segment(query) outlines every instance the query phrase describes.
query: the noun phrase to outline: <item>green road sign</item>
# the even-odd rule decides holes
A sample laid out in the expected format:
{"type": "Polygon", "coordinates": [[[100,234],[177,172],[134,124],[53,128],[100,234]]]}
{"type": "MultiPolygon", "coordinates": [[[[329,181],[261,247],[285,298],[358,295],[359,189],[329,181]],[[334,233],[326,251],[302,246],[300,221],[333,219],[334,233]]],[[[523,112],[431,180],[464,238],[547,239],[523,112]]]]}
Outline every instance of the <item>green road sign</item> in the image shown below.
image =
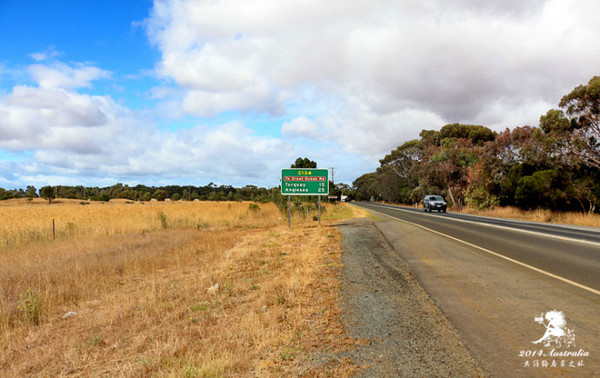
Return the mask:
{"type": "Polygon", "coordinates": [[[282,169],[281,184],[281,191],[282,195],[329,195],[329,190],[328,169],[293,168],[291,169],[282,169]]]}

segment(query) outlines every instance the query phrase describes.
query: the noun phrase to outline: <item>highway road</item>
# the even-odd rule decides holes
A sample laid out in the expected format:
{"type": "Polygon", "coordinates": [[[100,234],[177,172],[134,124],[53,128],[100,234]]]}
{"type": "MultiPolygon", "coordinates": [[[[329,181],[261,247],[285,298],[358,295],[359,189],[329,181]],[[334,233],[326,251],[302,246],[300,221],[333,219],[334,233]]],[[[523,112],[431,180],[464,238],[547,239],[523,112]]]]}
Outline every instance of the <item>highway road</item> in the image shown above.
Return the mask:
{"type": "Polygon", "coordinates": [[[600,377],[600,233],[596,229],[486,218],[452,213],[424,213],[422,209],[417,209],[370,203],[354,203],[373,214],[379,221],[375,223],[393,249],[410,267],[423,287],[456,328],[468,349],[491,376],[587,376],[600,377]],[[557,345],[557,339],[546,338],[542,343],[534,343],[545,335],[545,331],[572,333],[573,346],[557,345]],[[564,320],[560,326],[553,325],[544,317],[553,311],[560,311],[564,320]],[[574,356],[580,349],[585,356],[574,356]]]}
{"type": "Polygon", "coordinates": [[[581,286],[589,291],[600,295],[600,229],[589,228],[492,218],[454,213],[426,213],[421,209],[369,203],[357,203],[356,205],[409,222],[458,239],[540,270],[549,274],[581,286]]]}

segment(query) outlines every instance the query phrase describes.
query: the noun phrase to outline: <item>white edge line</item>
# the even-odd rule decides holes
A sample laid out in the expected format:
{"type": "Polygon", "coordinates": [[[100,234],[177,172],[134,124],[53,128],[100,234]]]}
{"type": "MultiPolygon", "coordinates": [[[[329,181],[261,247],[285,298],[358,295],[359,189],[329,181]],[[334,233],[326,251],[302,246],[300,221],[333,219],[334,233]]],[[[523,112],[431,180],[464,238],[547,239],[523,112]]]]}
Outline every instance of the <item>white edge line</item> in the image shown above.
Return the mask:
{"type": "Polygon", "coordinates": [[[594,289],[546,271],[540,269],[503,255],[471,243],[440,232],[412,222],[408,221],[389,215],[381,213],[376,211],[377,213],[397,220],[401,222],[413,225],[433,233],[437,234],[466,245],[475,248],[492,255],[524,267],[547,276],[558,280],[600,296],[600,291],[594,289]]]}
{"type": "MultiPolygon", "coordinates": [[[[556,235],[533,231],[528,230],[524,230],[514,227],[504,226],[481,222],[459,219],[451,217],[444,217],[444,219],[473,224],[495,228],[513,231],[523,233],[537,235],[558,239],[564,241],[569,241],[579,243],[587,244],[596,246],[600,246],[600,243],[586,240],[560,236],[556,235]]],[[[395,206],[382,206],[389,209],[413,213],[413,211],[405,209],[395,206]]]]}

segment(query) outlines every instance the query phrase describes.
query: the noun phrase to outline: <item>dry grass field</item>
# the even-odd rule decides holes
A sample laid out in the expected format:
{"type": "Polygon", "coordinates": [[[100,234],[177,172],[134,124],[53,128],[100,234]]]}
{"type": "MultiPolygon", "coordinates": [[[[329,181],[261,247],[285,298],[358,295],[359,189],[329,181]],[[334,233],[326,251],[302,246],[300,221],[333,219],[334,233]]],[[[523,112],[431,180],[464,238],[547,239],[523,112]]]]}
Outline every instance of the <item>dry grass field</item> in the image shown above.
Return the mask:
{"type": "Polygon", "coordinates": [[[352,347],[357,342],[346,336],[341,325],[337,301],[340,267],[340,233],[334,226],[336,219],[361,215],[354,207],[328,206],[321,228],[311,217],[295,217],[289,230],[286,217],[272,204],[195,202],[131,203],[126,202],[94,203],[60,200],[50,205],[40,200],[28,201],[3,201],[0,207],[0,375],[150,376],[315,375],[349,375],[358,368],[346,360],[313,358],[352,347]]]}

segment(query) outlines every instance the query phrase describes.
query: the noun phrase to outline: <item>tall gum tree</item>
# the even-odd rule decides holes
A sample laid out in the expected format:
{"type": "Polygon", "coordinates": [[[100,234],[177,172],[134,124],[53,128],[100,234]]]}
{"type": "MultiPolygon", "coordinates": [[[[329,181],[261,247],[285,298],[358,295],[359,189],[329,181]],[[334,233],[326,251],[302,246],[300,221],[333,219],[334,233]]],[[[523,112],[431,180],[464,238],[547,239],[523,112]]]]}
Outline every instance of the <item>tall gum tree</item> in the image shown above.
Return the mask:
{"type": "Polygon", "coordinates": [[[561,99],[559,106],[566,111],[552,109],[540,118],[540,127],[548,137],[554,139],[559,150],[566,159],[581,164],[600,169],[600,76],[595,76],[585,85],[579,85],[561,99]]]}

